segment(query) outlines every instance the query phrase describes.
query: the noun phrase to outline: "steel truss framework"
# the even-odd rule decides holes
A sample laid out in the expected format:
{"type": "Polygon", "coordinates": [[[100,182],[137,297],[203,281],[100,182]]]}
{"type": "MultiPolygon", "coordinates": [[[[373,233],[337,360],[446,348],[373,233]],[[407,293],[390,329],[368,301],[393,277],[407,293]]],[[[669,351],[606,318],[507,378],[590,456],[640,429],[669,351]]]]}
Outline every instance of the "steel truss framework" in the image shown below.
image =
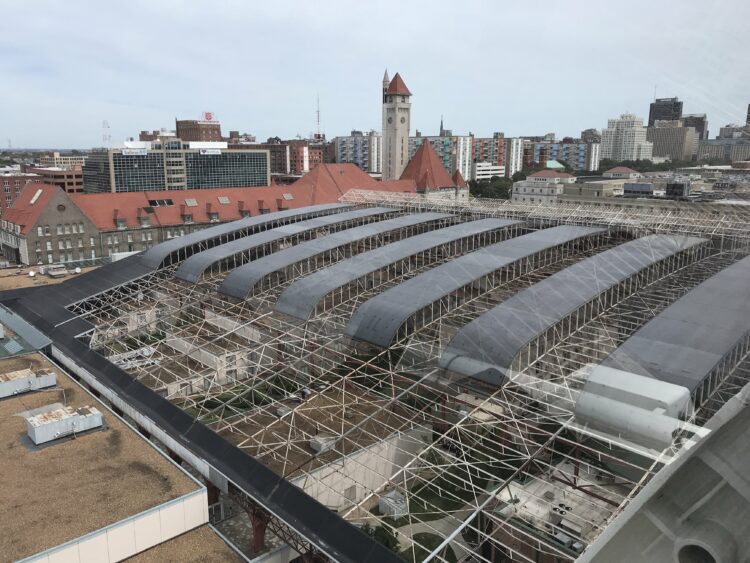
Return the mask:
{"type": "MultiPolygon", "coordinates": [[[[749,233],[745,214],[710,214],[631,211],[603,206],[565,205],[547,208],[491,202],[452,203],[398,195],[348,192],[346,203],[396,206],[405,211],[449,211],[462,218],[494,216],[525,220],[530,228],[567,224],[607,226],[611,234],[594,243],[530,265],[503,279],[466,294],[461,303],[441,304],[414,323],[387,349],[356,349],[343,333],[356,306],[384,290],[495,239],[472,240],[396,266],[343,289],[302,326],[271,311],[281,291],[297,278],[290,276],[278,286],[259,290],[248,300],[239,301],[216,292],[227,271],[207,272],[200,284],[190,285],[174,280],[175,264],[71,307],[97,327],[86,336],[97,349],[219,433],[356,525],[372,527],[380,538],[389,536],[407,558],[441,561],[464,560],[490,562],[500,553],[519,561],[574,560],[660,469],[672,460],[718,408],[750,379],[747,339],[718,367],[711,388],[674,444],[663,451],[653,451],[581,429],[574,424],[571,397],[581,385],[580,368],[598,362],[664,308],[709,277],[746,254],[749,233]],[[547,398],[532,395],[517,377],[501,388],[449,377],[436,366],[440,354],[455,331],[507,298],[567,266],[635,236],[656,231],[710,236],[712,242],[699,255],[651,272],[616,295],[578,310],[574,322],[558,323],[545,338],[545,345],[529,347],[515,371],[546,379],[556,391],[547,398]],[[406,510],[385,514],[387,495],[403,499],[406,510]]],[[[328,256],[323,261],[305,264],[304,275],[325,267],[338,257],[328,256]]]]}

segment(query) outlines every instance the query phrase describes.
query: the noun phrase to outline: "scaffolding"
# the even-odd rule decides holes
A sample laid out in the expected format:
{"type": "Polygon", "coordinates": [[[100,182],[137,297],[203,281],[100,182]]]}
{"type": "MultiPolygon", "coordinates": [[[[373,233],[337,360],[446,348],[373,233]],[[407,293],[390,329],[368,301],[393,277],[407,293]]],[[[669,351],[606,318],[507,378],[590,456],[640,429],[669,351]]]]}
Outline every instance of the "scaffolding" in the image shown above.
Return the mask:
{"type": "MultiPolygon", "coordinates": [[[[703,434],[703,423],[750,378],[746,342],[721,364],[721,379],[683,425],[681,436],[663,450],[656,450],[577,426],[571,399],[582,384],[581,368],[601,361],[655,315],[707,279],[747,254],[750,232],[745,211],[658,210],[578,203],[537,206],[504,202],[435,200],[415,195],[353,191],[341,198],[344,204],[393,207],[404,213],[435,212],[451,214],[452,220],[431,228],[488,217],[524,221],[516,235],[563,224],[606,228],[593,243],[573,246],[450,302],[446,307],[439,302],[384,349],[357,347],[345,333],[352,315],[363,302],[438,266],[501,240],[501,233],[475,235],[402,260],[340,286],[319,303],[305,324],[273,310],[280,295],[298,280],[325,270],[352,253],[328,254],[321,261],[307,260],[303,268],[286,267],[277,284],[255,284],[248,299],[240,300],[217,291],[232,269],[206,269],[199,283],[190,285],[174,278],[179,260],[140,278],[72,306],[70,310],[96,327],[84,336],[91,346],[160,394],[355,525],[369,532],[411,561],[493,561],[500,554],[521,561],[573,561],[660,470],[703,434]],[[653,233],[686,234],[708,238],[710,243],[672,267],[649,270],[648,283],[631,284],[615,298],[602,299],[571,314],[575,322],[558,322],[540,345],[530,346],[513,367],[518,374],[544,378],[551,385],[546,395],[532,394],[518,377],[500,387],[447,376],[437,363],[448,342],[461,328],[506,299],[572,265],[633,238],[653,233]],[[383,499],[403,498],[404,510],[396,511],[383,499]]],[[[409,233],[391,235],[395,241],[424,231],[405,226],[409,233]]]]}

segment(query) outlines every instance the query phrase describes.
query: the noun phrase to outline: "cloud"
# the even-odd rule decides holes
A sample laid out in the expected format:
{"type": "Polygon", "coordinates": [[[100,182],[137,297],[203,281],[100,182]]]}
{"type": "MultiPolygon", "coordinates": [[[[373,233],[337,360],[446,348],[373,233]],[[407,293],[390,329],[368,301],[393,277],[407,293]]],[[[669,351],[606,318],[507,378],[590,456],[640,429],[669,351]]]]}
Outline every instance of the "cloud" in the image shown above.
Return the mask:
{"type": "Polygon", "coordinates": [[[109,121],[114,140],[136,135],[139,130],[173,126],[174,117],[190,118],[212,109],[225,127],[255,133],[258,137],[306,135],[315,128],[316,97],[320,97],[322,123],[328,136],[347,134],[350,129],[380,128],[380,82],[384,67],[400,72],[413,92],[413,125],[427,134],[435,133],[442,113],[454,132],[484,135],[503,130],[507,135],[540,134],[576,135],[585,127],[604,127],[607,119],[629,110],[645,117],[656,85],[658,96],[680,96],[688,113],[708,113],[711,129],[744,118],[750,81],[750,37],[743,28],[750,15],[750,4],[743,0],[721,2],[633,0],[625,7],[590,0],[510,2],[432,0],[416,2],[291,2],[262,4],[236,1],[192,2],[138,0],[117,4],[89,1],[14,2],[4,7],[0,49],[0,73],[3,77],[2,132],[17,146],[87,148],[101,143],[101,121],[109,121]]]}

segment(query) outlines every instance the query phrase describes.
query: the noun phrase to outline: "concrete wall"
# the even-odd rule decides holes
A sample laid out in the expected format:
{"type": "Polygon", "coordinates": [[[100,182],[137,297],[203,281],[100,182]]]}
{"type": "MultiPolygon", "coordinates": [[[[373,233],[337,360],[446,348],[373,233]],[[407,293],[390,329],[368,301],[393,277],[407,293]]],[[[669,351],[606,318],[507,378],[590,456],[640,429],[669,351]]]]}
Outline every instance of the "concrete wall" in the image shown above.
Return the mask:
{"type": "Polygon", "coordinates": [[[395,436],[383,442],[375,444],[341,460],[333,462],[312,472],[312,476],[295,479],[293,483],[314,498],[332,510],[339,510],[362,500],[370,490],[380,489],[388,479],[395,474],[418,452],[422,450],[431,439],[431,430],[425,427],[421,427],[395,436]]]}
{"type": "Polygon", "coordinates": [[[23,560],[23,562],[58,563],[111,563],[123,560],[182,534],[208,522],[208,506],[206,489],[202,488],[156,507],[23,560]]]}

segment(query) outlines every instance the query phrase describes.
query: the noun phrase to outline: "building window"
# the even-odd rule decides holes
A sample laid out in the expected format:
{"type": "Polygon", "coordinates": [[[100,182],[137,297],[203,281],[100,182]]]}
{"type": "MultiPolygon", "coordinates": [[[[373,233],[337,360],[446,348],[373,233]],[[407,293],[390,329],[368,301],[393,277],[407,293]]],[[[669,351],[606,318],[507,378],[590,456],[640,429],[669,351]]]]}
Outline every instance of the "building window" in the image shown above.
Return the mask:
{"type": "Polygon", "coordinates": [[[58,224],[56,226],[56,233],[58,236],[63,234],[63,226],[64,225],[58,224]]]}
{"type": "Polygon", "coordinates": [[[42,226],[37,226],[37,236],[42,237],[44,233],[43,234],[43,230],[42,226]]]}
{"type": "Polygon", "coordinates": [[[94,237],[90,237],[89,242],[90,246],[92,247],[96,246],[95,245],[94,237]]]}
{"type": "Polygon", "coordinates": [[[50,253],[48,253],[47,256],[47,262],[48,264],[52,264],[53,262],[53,255],[50,253]]]}
{"type": "Polygon", "coordinates": [[[123,230],[127,229],[127,223],[126,219],[122,218],[117,218],[116,220],[117,228],[121,230],[123,230]]]}
{"type": "Polygon", "coordinates": [[[71,226],[71,230],[73,234],[77,234],[77,224],[75,223],[74,222],[71,226]]]}
{"type": "Polygon", "coordinates": [[[193,218],[192,214],[187,214],[183,215],[183,220],[185,224],[192,224],[193,220],[193,218]]]}
{"type": "Polygon", "coordinates": [[[50,240],[46,241],[46,249],[49,253],[52,249],[52,244],[50,240]]]}
{"type": "Polygon", "coordinates": [[[49,225],[44,225],[44,232],[45,236],[50,236],[50,229],[49,225]]]}
{"type": "Polygon", "coordinates": [[[209,222],[218,222],[219,220],[219,216],[218,212],[209,212],[208,214],[209,222]]]}
{"type": "Polygon", "coordinates": [[[150,220],[148,216],[144,215],[139,218],[141,228],[148,228],[150,225],[150,220]]]}
{"type": "Polygon", "coordinates": [[[84,224],[85,223],[81,222],[79,224],[79,233],[83,234],[84,232],[84,224]]]}

